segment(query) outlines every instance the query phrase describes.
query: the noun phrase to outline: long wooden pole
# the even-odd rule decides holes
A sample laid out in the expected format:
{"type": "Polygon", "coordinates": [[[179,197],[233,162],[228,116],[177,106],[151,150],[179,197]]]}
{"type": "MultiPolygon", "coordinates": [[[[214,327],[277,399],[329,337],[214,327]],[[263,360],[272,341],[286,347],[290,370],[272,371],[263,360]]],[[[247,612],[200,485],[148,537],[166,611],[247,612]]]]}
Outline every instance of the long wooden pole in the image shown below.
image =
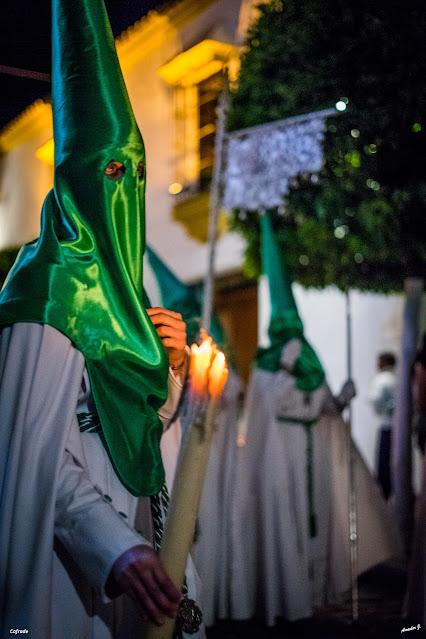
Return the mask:
{"type": "Polygon", "coordinates": [[[224,146],[226,127],[226,123],[229,101],[229,93],[226,85],[220,96],[218,107],[215,144],[215,157],[210,197],[208,232],[208,262],[204,286],[202,317],[202,328],[208,331],[210,330],[211,319],[213,306],[215,262],[217,239],[218,223],[221,201],[222,180],[224,159],[224,146]]]}
{"type": "MultiPolygon", "coordinates": [[[[352,407],[351,402],[348,403],[347,414],[348,425],[347,434],[348,483],[348,508],[349,530],[350,568],[351,594],[351,612],[352,622],[357,622],[359,618],[358,566],[358,523],[357,502],[355,476],[354,452],[352,442],[352,407]]],[[[347,379],[352,380],[352,317],[350,292],[346,290],[346,345],[347,367],[347,379]]]]}
{"type": "Polygon", "coordinates": [[[396,402],[392,423],[392,463],[393,507],[397,523],[400,530],[405,552],[409,553],[413,528],[414,508],[414,495],[412,483],[412,387],[412,367],[414,362],[420,329],[420,314],[424,281],[420,278],[405,278],[404,284],[405,298],[403,317],[403,326],[401,338],[401,353],[398,369],[398,384],[396,402]]]}

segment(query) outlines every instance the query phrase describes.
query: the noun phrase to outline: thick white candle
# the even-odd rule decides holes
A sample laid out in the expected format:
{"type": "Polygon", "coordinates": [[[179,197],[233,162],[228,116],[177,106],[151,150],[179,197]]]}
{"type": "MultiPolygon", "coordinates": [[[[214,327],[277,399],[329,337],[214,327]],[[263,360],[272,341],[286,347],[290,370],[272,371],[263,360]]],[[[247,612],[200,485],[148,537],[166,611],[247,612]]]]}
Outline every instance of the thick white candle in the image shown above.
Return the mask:
{"type": "MultiPolygon", "coordinates": [[[[209,398],[205,418],[191,426],[185,447],[180,457],[179,464],[176,474],[162,543],[159,555],[165,570],[177,588],[182,589],[188,556],[193,542],[196,520],[207,468],[216,410],[228,375],[225,356],[216,349],[211,339],[207,337],[199,347],[191,348],[190,379],[192,393],[195,400],[205,398],[208,390],[209,398]]],[[[165,623],[159,627],[148,623],[143,639],[172,639],[175,621],[168,618],[165,623]]]]}

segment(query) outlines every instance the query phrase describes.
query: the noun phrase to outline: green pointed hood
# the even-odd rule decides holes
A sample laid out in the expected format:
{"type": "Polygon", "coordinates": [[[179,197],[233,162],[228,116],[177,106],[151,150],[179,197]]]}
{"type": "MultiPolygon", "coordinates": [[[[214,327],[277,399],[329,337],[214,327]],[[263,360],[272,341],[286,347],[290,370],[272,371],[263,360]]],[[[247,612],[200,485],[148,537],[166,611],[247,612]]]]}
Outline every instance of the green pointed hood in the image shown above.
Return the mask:
{"type": "Polygon", "coordinates": [[[121,481],[135,495],[157,493],[163,483],[164,474],[159,447],[162,428],[156,412],[167,396],[167,355],[145,311],[143,284],[143,256],[145,245],[145,157],[143,141],[133,114],[117,58],[114,42],[103,0],[52,0],[52,98],[55,150],[54,189],[47,195],[42,212],[42,228],[40,238],[22,249],[0,295],[0,324],[23,321],[48,323],[67,335],[85,357],[94,399],[102,427],[104,443],[121,481]]]}
{"type": "Polygon", "coordinates": [[[298,312],[292,289],[292,280],[286,264],[281,254],[277,239],[273,230],[269,213],[260,216],[261,234],[261,249],[262,269],[267,278],[270,296],[271,308],[271,314],[269,328],[270,346],[266,348],[259,348],[255,362],[259,368],[275,372],[279,370],[282,348],[292,339],[299,339],[301,343],[301,352],[292,369],[292,373],[296,379],[296,384],[299,389],[310,393],[324,382],[324,372],[320,362],[315,352],[304,336],[303,324],[298,312]]]}
{"type": "Polygon", "coordinates": [[[150,265],[153,271],[160,290],[162,303],[167,308],[181,313],[187,317],[198,317],[200,309],[193,288],[183,283],[159,257],[153,249],[147,246],[146,251],[150,265]]]}
{"type": "MultiPolygon", "coordinates": [[[[55,169],[68,161],[72,167],[77,153],[80,159],[86,158],[90,164],[95,153],[105,163],[98,167],[102,172],[105,164],[111,160],[129,160],[129,152],[134,162],[144,161],[143,142],[131,106],[117,57],[114,40],[103,0],[52,0],[52,93],[55,142],[55,169]],[[124,153],[124,158],[116,156],[119,149],[124,153]]],[[[135,169],[129,172],[135,173],[136,167],[127,166],[126,170],[135,169]]]]}
{"type": "MultiPolygon", "coordinates": [[[[148,245],[146,249],[149,262],[153,271],[159,287],[161,296],[161,300],[164,307],[181,313],[187,325],[187,331],[189,343],[195,342],[199,333],[201,318],[201,309],[202,293],[203,287],[196,285],[192,286],[184,284],[169,268],[148,245]]],[[[217,317],[213,316],[211,324],[211,334],[214,340],[219,346],[223,346],[224,338],[223,331],[217,317]]]]}

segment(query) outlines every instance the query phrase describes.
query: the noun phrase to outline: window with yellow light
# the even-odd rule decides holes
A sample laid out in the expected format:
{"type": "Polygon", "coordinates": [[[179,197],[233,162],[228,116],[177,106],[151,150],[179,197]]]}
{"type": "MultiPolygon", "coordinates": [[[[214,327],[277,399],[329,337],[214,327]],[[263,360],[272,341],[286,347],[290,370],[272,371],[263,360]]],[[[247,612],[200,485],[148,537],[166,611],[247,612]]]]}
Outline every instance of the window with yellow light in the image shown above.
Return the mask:
{"type": "MultiPolygon", "coordinates": [[[[174,88],[176,136],[175,143],[174,180],[169,186],[169,193],[174,196],[173,218],[181,223],[192,237],[202,242],[207,241],[207,233],[209,202],[209,191],[213,172],[218,98],[223,88],[226,70],[232,82],[238,70],[238,60],[239,50],[235,45],[210,39],[206,39],[178,55],[158,70],[163,80],[174,88]]],[[[221,231],[225,230],[225,219],[222,215],[219,225],[221,231]]]]}

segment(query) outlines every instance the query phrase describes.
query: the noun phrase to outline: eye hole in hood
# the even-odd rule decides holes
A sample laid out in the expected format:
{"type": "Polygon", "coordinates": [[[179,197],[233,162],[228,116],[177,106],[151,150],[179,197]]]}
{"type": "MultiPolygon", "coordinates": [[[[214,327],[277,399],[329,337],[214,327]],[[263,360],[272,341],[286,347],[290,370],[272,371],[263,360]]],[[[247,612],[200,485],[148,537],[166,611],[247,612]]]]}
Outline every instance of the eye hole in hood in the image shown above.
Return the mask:
{"type": "Polygon", "coordinates": [[[141,180],[145,179],[145,163],[142,161],[141,160],[138,164],[137,170],[138,178],[141,180]]]}
{"type": "Polygon", "coordinates": [[[126,168],[123,163],[116,161],[110,161],[105,168],[104,173],[107,178],[115,181],[121,179],[124,175],[126,168]]]}

